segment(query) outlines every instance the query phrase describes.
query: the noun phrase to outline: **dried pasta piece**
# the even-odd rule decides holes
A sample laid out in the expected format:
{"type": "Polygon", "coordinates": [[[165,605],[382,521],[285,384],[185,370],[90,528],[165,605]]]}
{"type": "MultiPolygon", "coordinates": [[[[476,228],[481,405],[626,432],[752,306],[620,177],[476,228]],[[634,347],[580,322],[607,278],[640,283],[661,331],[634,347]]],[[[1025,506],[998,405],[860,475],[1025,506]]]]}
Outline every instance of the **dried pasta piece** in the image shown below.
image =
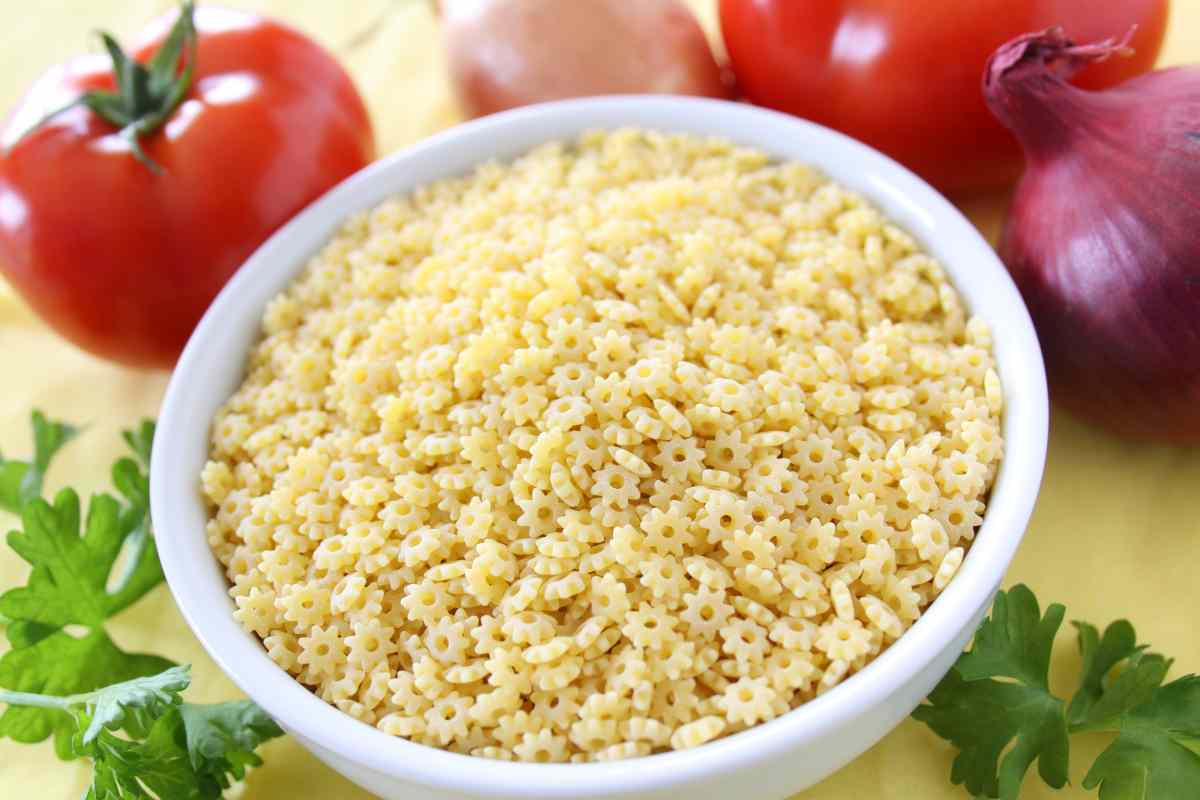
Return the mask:
{"type": "Polygon", "coordinates": [[[722,733],[726,726],[725,720],[716,716],[705,716],[681,726],[672,733],[670,741],[673,748],[680,750],[696,747],[714,739],[722,733]]]}

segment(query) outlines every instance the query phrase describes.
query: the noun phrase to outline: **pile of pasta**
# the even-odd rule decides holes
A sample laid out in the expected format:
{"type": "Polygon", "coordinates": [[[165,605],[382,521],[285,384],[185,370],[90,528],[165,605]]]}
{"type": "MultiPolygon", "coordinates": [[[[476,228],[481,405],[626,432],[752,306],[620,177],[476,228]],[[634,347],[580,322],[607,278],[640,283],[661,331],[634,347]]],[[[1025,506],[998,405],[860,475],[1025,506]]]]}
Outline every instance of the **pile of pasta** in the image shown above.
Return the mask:
{"type": "Polygon", "coordinates": [[[434,183],[351,219],[290,288],[269,305],[242,384],[214,421],[211,456],[201,478],[211,509],[209,542],[228,573],[238,621],[261,638],[272,659],[336,708],[397,737],[473,755],[530,761],[591,761],[692,747],[770,720],[839,684],[902,636],[953,577],[980,522],[1001,453],[1002,396],[986,324],[970,318],[938,263],[865,201],[802,164],[780,162],[723,141],[626,129],[540,147],[511,164],[488,163],[467,176],[434,183]]]}

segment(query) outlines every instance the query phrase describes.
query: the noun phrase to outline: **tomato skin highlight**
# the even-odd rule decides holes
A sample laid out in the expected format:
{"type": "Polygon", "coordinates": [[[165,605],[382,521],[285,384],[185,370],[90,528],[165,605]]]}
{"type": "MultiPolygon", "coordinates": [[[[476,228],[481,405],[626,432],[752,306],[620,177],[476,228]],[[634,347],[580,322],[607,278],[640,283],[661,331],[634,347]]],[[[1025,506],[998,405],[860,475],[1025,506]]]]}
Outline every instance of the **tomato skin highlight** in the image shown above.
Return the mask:
{"type": "MultiPolygon", "coordinates": [[[[367,110],[348,76],[331,56],[298,31],[250,14],[205,6],[196,11],[198,38],[195,75],[187,96],[161,129],[141,140],[146,154],[164,170],[158,176],[134,158],[114,127],[82,107],[71,108],[17,140],[32,120],[87,90],[113,88],[111,63],[96,56],[83,56],[51,70],[32,87],[8,121],[3,140],[11,146],[0,158],[0,270],[37,313],[67,339],[96,355],[132,366],[170,368],[213,297],[256,248],[289,218],[374,157],[374,139],[367,110]]],[[[177,15],[171,14],[151,24],[131,55],[145,63],[177,15]]]]}
{"type": "Polygon", "coordinates": [[[1071,0],[929,0],[920,4],[919,14],[910,0],[719,0],[722,35],[740,88],[748,100],[832,127],[876,147],[909,167],[944,192],[959,194],[996,188],[1013,181],[1021,170],[1021,152],[1014,138],[995,120],[985,106],[980,88],[985,61],[999,45],[1025,32],[1061,24],[1076,41],[1097,41],[1138,27],[1131,43],[1134,54],[1088,67],[1075,82],[1087,88],[1103,88],[1150,70],[1156,60],[1166,29],[1169,0],[1098,0],[1092,4],[1071,0]]]}

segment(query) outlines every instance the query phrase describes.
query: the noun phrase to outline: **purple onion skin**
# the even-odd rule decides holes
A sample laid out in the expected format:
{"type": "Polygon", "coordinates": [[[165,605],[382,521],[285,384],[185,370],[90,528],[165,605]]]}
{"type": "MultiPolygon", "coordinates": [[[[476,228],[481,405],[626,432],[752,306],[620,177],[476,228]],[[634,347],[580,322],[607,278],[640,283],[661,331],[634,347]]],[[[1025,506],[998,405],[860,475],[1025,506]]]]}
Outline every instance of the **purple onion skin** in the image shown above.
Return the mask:
{"type": "Polygon", "coordinates": [[[1177,68],[1149,73],[1099,93],[1074,88],[1065,80],[1081,66],[1120,51],[1121,42],[1074,47],[1057,28],[1018,38],[998,50],[989,63],[984,78],[984,94],[993,112],[1020,139],[1028,160],[998,247],[1032,314],[1044,354],[1053,400],[1087,420],[1132,438],[1200,445],[1200,68],[1177,68]]]}

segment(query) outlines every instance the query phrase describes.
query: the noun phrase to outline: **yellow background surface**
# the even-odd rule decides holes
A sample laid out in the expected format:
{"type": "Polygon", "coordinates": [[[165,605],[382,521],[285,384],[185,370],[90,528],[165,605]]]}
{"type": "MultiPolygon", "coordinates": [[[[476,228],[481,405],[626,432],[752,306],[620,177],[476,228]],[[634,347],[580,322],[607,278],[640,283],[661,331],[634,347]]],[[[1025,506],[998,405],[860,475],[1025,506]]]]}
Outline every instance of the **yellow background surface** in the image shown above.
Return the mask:
{"type": "MultiPolygon", "coordinates": [[[[1177,658],[1174,674],[1200,670],[1200,582],[1195,578],[1200,529],[1200,452],[1119,442],[1056,411],[1053,417],[1048,468],[1037,512],[1006,582],[1028,582],[1045,602],[1057,600],[1068,605],[1068,619],[1085,619],[1102,626],[1123,615],[1134,621],[1142,640],[1177,658]]],[[[33,407],[88,426],[87,433],[65,450],[51,474],[50,489],[69,484],[84,493],[107,486],[107,470],[120,447],[118,431],[155,414],[167,377],[124,370],[81,354],[46,330],[0,282],[0,450],[24,457],[30,448],[26,416],[33,407]]],[[[425,3],[397,0],[230,0],[227,4],[264,11],[292,22],[338,54],[350,71],[372,110],[381,154],[396,150],[458,119],[445,77],[437,31],[425,3]]],[[[13,106],[24,87],[50,65],[94,44],[88,33],[102,27],[130,36],[149,17],[171,6],[171,0],[0,0],[0,110],[13,106]]],[[[799,796],[805,800],[946,800],[967,798],[965,791],[948,783],[952,750],[921,726],[909,720],[850,766],[799,796]]],[[[179,616],[164,586],[109,626],[120,646],[159,653],[195,666],[191,700],[214,701],[238,696],[235,688],[210,661],[179,616]]],[[[240,793],[254,800],[365,800],[370,797],[322,765],[288,738],[265,747],[266,766],[253,772],[240,793]]],[[[88,764],[56,762],[50,745],[26,746],[0,740],[0,799],[11,800],[77,797],[91,774],[88,764]]],[[[1163,63],[1200,62],[1200,0],[1176,0],[1163,63]]],[[[1099,736],[1073,741],[1071,775],[1074,786],[1056,794],[1031,775],[1022,798],[1074,800],[1096,796],[1077,787],[1106,738],[1099,736]]],[[[0,546],[0,591],[23,581],[27,569],[12,552],[0,546]]],[[[990,235],[995,233],[1002,203],[979,200],[965,211],[990,235]]],[[[1057,683],[1074,675],[1078,661],[1072,642],[1063,634],[1056,652],[1057,683]]],[[[691,0],[712,32],[715,28],[714,0],[691,0]]]]}

